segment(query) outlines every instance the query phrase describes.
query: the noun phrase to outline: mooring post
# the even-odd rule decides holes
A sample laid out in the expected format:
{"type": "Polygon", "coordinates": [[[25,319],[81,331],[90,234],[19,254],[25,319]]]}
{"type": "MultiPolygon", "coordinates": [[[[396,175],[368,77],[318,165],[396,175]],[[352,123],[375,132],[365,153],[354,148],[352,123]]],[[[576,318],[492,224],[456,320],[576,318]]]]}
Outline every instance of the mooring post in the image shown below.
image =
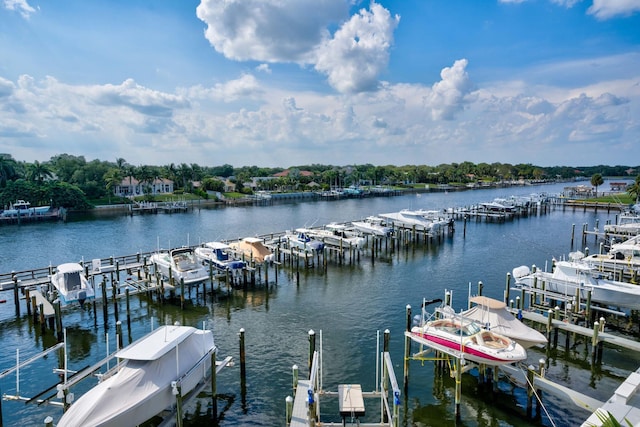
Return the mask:
{"type": "Polygon", "coordinates": [[[173,392],[176,396],[176,427],[183,427],[183,410],[182,405],[183,407],[183,402],[181,390],[181,385],[179,382],[173,387],[173,392]]]}
{"type": "Polygon", "coordinates": [[[184,308],[185,299],[184,292],[184,278],[183,276],[180,280],[180,287],[181,291],[180,300],[181,310],[185,309],[184,308]]]}
{"type": "Polygon", "coordinates": [[[106,281],[106,275],[103,275],[103,281],[101,287],[102,299],[103,317],[105,328],[106,329],[108,329],[108,305],[107,307],[108,302],[107,298],[106,281]]]}
{"type": "Polygon", "coordinates": [[[504,302],[506,305],[509,301],[510,299],[510,286],[511,274],[509,273],[507,273],[506,278],[506,283],[504,295],[504,302]]]}
{"type": "Polygon", "coordinates": [[[286,414],[286,419],[285,421],[287,425],[290,423],[292,416],[293,404],[294,400],[292,396],[288,396],[285,398],[286,414]]]}
{"type": "Polygon", "coordinates": [[[526,409],[527,417],[532,418],[532,407],[533,403],[534,387],[535,369],[533,365],[529,365],[527,368],[527,404],[526,409]]]}
{"type": "Polygon", "coordinates": [[[315,351],[316,344],[316,340],[315,331],[311,329],[311,330],[308,331],[309,347],[308,366],[309,376],[309,380],[311,377],[311,369],[312,365],[313,355],[315,351]]]}
{"type": "Polygon", "coordinates": [[[218,420],[218,416],[217,414],[218,410],[217,405],[217,383],[216,360],[216,353],[214,350],[211,354],[211,383],[212,405],[212,419],[216,424],[218,420]]]}
{"type": "Polygon", "coordinates": [[[571,246],[572,248],[574,244],[575,230],[575,224],[576,223],[572,224],[571,239],[571,246]]]}
{"type": "MultiPolygon", "coordinates": [[[[25,297],[27,312],[27,316],[31,316],[31,303],[30,290],[27,286],[27,288],[25,288],[25,297]]],[[[34,304],[34,308],[35,310],[35,306],[34,304]]]]}
{"type": "MultiPolygon", "coordinates": [[[[411,341],[409,337],[405,336],[405,342],[404,365],[404,389],[406,394],[408,389],[409,367],[409,359],[410,355],[411,341]]],[[[410,332],[412,323],[411,312],[411,306],[406,304],[406,331],[410,332]]]]}
{"type": "Polygon", "coordinates": [[[462,362],[460,357],[456,357],[455,360],[455,417],[458,422],[461,418],[460,408],[461,396],[461,390],[462,362]]]}
{"type": "Polygon", "coordinates": [[[16,317],[19,318],[20,316],[20,309],[19,292],[19,288],[17,275],[13,271],[12,273],[12,279],[14,286],[13,292],[14,296],[15,309],[16,317]]]}
{"type": "Polygon", "coordinates": [[[245,341],[245,329],[241,328],[239,331],[240,361],[240,368],[241,380],[243,384],[246,379],[246,364],[245,341]]]}

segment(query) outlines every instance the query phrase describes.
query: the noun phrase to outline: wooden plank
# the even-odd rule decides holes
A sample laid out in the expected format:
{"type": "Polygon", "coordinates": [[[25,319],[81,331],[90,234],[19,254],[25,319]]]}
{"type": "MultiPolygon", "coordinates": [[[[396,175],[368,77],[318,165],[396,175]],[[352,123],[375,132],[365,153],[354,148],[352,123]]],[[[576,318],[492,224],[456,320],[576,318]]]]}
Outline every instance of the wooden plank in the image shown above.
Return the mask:
{"type": "Polygon", "coordinates": [[[365,408],[361,385],[357,384],[338,384],[339,406],[339,412],[342,417],[357,417],[365,415],[365,408]]]}
{"type": "Polygon", "coordinates": [[[36,303],[38,306],[43,305],[43,313],[45,317],[50,317],[54,316],[55,312],[53,306],[38,290],[33,290],[30,292],[30,296],[35,297],[36,303]]]}
{"type": "Polygon", "coordinates": [[[308,396],[309,382],[308,380],[299,380],[297,385],[291,419],[289,427],[305,427],[309,426],[309,421],[307,397],[308,396]]]}

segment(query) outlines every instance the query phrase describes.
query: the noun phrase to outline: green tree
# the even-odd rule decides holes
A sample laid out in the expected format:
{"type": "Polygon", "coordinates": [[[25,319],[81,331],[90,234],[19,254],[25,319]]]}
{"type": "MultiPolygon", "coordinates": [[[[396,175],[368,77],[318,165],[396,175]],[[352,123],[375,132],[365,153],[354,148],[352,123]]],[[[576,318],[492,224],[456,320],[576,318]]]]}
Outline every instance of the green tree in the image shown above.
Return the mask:
{"type": "Polygon", "coordinates": [[[45,163],[41,163],[37,160],[33,163],[27,165],[27,178],[29,181],[41,184],[48,178],[52,178],[53,173],[49,166],[45,163]]]}
{"type": "Polygon", "coordinates": [[[123,173],[120,168],[112,168],[107,171],[103,177],[109,200],[109,203],[111,203],[111,196],[115,187],[121,184],[124,178],[123,173]]]}
{"type": "Polygon", "coordinates": [[[634,200],[638,203],[640,198],[640,175],[639,175],[637,176],[636,177],[635,182],[627,187],[627,191],[634,200]]]}
{"type": "Polygon", "coordinates": [[[597,173],[592,176],[590,181],[591,185],[595,187],[595,195],[597,198],[598,191],[598,187],[604,183],[604,179],[600,173],[597,173]]]}
{"type": "Polygon", "coordinates": [[[7,154],[0,154],[0,188],[4,188],[9,180],[13,180],[16,175],[16,162],[11,155],[7,154]]]}

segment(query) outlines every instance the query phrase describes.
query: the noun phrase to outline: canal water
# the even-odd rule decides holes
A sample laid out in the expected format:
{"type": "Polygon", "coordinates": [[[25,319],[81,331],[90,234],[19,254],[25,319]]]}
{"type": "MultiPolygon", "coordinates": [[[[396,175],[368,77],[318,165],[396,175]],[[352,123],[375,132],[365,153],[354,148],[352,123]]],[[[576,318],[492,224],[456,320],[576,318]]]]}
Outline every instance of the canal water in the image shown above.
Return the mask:
{"type": "MultiPolygon", "coordinates": [[[[269,273],[270,286],[215,296],[213,301],[194,300],[184,311],[172,304],[157,305],[141,297],[132,298],[130,326],[124,318],[124,308],[120,308],[125,345],[142,336],[155,326],[174,322],[213,329],[220,359],[228,354],[239,361],[239,330],[245,329],[246,384],[241,384],[239,365],[224,369],[218,378],[220,426],[276,426],[285,424],[285,397],[291,395],[292,365],[298,364],[301,376],[308,375],[308,331],[313,330],[323,340],[323,389],[336,392],[338,384],[361,384],[364,392],[376,389],[376,334],[390,331],[390,352],[399,381],[403,374],[403,334],[407,304],[418,314],[423,298],[443,298],[446,289],[452,292],[455,309],[465,308],[470,283],[475,291],[480,280],[484,283],[484,294],[502,300],[507,272],[520,265],[543,265],[574,250],[584,250],[579,234],[584,223],[590,228],[616,219],[614,213],[555,208],[548,213],[500,223],[469,221],[463,234],[463,224],[458,221],[455,233],[436,244],[403,248],[372,261],[367,252],[355,263],[330,261],[327,269],[302,270],[297,284],[295,273],[286,267],[269,273]],[[571,234],[574,223],[577,237],[572,247],[571,234]]],[[[299,227],[360,219],[367,216],[409,208],[440,209],[466,206],[500,197],[544,192],[561,193],[564,184],[500,189],[413,194],[402,196],[203,209],[177,214],[95,216],[72,217],[65,223],[38,223],[0,228],[0,272],[8,272],[97,258],[125,255],[215,240],[261,235],[299,227]]],[[[572,426],[581,424],[590,414],[555,396],[543,396],[544,407],[538,420],[525,418],[526,392],[502,380],[496,395],[480,390],[473,375],[464,375],[460,426],[572,426]]],[[[602,365],[593,367],[584,343],[552,351],[530,349],[528,363],[536,365],[544,358],[548,378],[605,402],[625,377],[640,366],[640,356],[612,348],[605,348],[602,365]]],[[[408,393],[402,396],[401,426],[454,426],[454,380],[435,376],[433,363],[411,362],[408,393]]],[[[69,344],[69,369],[79,370],[100,360],[116,347],[115,324],[104,325],[101,313],[76,308],[63,315],[69,344]]],[[[0,294],[8,303],[0,305],[0,372],[16,364],[17,356],[23,361],[56,343],[50,332],[44,334],[26,317],[15,319],[11,293],[0,294]]],[[[21,370],[18,383],[14,374],[0,380],[1,393],[32,397],[59,381],[51,371],[61,363],[55,353],[21,370]]],[[[3,425],[41,425],[47,415],[58,421],[63,411],[57,407],[14,401],[2,401],[3,425]]],[[[340,422],[335,402],[321,399],[322,421],[340,422]]],[[[193,416],[187,425],[208,425],[208,399],[200,399],[200,416],[193,416]]],[[[367,400],[366,422],[379,420],[379,400],[367,400]]],[[[78,397],[96,381],[90,378],[72,389],[78,397]]],[[[598,250],[592,236],[586,243],[598,250]]]]}

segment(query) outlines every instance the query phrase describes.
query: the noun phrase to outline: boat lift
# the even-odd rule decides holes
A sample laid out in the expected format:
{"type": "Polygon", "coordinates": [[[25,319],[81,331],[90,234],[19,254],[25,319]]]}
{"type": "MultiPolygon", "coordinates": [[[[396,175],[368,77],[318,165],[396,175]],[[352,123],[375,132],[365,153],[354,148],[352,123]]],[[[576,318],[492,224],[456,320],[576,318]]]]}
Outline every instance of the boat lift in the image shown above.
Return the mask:
{"type": "Polygon", "coordinates": [[[389,338],[389,330],[384,331],[384,347],[383,352],[379,352],[379,331],[378,336],[376,363],[376,390],[369,392],[364,392],[360,384],[339,384],[337,392],[324,390],[322,380],[322,333],[320,333],[320,351],[315,350],[315,333],[312,329],[309,333],[310,347],[310,372],[308,380],[298,380],[298,365],[293,365],[293,377],[294,397],[286,396],[287,427],[304,427],[320,425],[325,426],[345,426],[349,423],[364,427],[378,427],[382,426],[399,427],[399,410],[401,402],[401,392],[397,382],[388,348],[389,338]],[[326,422],[320,420],[320,401],[322,397],[337,397],[339,402],[339,414],[342,419],[341,423],[326,422]],[[380,421],[375,423],[360,423],[360,417],[365,417],[365,399],[380,399],[380,421]],[[388,402],[391,396],[392,403],[388,402]]]}

